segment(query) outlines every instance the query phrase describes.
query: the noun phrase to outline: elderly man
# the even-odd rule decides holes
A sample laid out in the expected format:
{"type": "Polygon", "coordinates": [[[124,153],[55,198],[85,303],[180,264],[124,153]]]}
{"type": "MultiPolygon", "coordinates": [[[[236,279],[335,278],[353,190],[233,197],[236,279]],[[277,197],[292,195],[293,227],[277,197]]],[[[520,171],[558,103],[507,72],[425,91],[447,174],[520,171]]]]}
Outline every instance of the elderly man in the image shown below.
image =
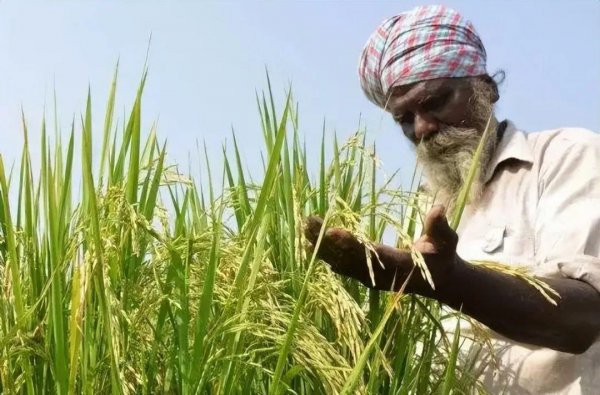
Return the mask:
{"type": "MultiPolygon", "coordinates": [[[[497,122],[493,116],[493,105],[499,98],[496,82],[486,71],[486,51],[472,24],[455,11],[440,5],[415,8],[384,21],[370,37],[361,56],[359,70],[361,86],[371,101],[391,114],[409,140],[415,145],[417,158],[423,166],[429,188],[446,207],[452,207],[465,178],[488,119],[492,119],[494,131],[485,146],[470,198],[457,233],[450,228],[446,220],[444,207],[435,205],[425,218],[422,235],[415,243],[415,248],[422,252],[436,286],[434,291],[415,271],[408,281],[406,291],[437,300],[455,309],[459,309],[489,327],[498,350],[499,368],[484,372],[483,381],[490,393],[531,394],[600,394],[600,249],[600,136],[582,129],[565,128],[525,134],[508,121],[497,122]],[[553,306],[535,289],[526,282],[499,272],[470,264],[469,260],[489,260],[526,266],[561,295],[557,306],[553,306]]],[[[326,230],[318,255],[337,273],[355,278],[366,286],[382,290],[398,290],[414,266],[409,254],[381,244],[376,247],[383,267],[374,264],[375,284],[371,280],[362,246],[349,232],[335,228],[326,230]]],[[[312,218],[306,229],[307,237],[314,243],[320,227],[319,219],[312,218]]]]}

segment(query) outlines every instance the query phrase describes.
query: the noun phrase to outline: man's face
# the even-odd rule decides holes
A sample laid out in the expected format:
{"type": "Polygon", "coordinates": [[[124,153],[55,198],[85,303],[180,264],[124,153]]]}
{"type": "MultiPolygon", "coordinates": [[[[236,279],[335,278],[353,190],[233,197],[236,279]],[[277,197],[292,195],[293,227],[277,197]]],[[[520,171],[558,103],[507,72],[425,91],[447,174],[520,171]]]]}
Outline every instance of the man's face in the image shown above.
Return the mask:
{"type": "Polygon", "coordinates": [[[476,114],[473,107],[475,95],[477,89],[482,89],[484,82],[475,78],[442,78],[436,80],[424,81],[394,88],[386,109],[391,113],[394,119],[401,127],[405,135],[415,144],[427,139],[436,134],[446,126],[467,128],[484,129],[487,118],[483,122],[481,114],[476,114]]]}
{"type": "MultiPolygon", "coordinates": [[[[425,172],[432,192],[437,193],[443,203],[452,206],[465,181],[476,149],[488,119],[492,113],[497,96],[492,87],[481,79],[475,78],[447,78],[422,82],[395,88],[388,104],[388,110],[400,125],[404,133],[416,147],[417,157],[425,172]]],[[[495,148],[495,137],[486,146],[479,165],[481,170],[489,161],[495,148]]],[[[475,181],[471,191],[472,200],[478,197],[483,188],[482,170],[475,181]]]]}

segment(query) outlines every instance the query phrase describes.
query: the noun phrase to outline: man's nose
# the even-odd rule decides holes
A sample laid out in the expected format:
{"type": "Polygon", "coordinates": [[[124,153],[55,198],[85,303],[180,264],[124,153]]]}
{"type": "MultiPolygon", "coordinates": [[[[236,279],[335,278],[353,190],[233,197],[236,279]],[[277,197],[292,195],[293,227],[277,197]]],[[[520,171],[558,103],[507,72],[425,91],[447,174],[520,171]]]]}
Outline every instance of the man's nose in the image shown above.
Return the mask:
{"type": "Polygon", "coordinates": [[[417,141],[424,139],[426,139],[430,136],[438,132],[439,128],[439,122],[433,117],[427,114],[417,113],[414,120],[414,131],[417,141]]]}

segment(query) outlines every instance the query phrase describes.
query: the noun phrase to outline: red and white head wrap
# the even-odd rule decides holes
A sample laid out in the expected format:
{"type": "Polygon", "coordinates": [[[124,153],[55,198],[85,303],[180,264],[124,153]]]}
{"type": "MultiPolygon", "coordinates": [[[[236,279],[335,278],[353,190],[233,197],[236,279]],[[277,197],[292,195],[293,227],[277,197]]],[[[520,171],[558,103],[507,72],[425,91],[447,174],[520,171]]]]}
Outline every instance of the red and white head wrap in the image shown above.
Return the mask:
{"type": "Polygon", "coordinates": [[[437,78],[477,76],[486,74],[486,54],[485,49],[471,22],[467,20],[457,12],[444,6],[421,6],[385,20],[370,37],[363,50],[359,65],[359,73],[361,86],[369,100],[381,107],[385,107],[390,89],[394,87],[437,78]]]}

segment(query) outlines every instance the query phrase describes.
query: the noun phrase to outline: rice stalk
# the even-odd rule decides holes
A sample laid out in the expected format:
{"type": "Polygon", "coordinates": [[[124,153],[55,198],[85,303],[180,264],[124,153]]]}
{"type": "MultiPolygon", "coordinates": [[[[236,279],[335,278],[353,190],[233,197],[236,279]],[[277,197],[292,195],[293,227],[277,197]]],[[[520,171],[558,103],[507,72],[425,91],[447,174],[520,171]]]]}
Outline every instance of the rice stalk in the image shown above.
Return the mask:
{"type": "MultiPolygon", "coordinates": [[[[223,147],[223,174],[215,175],[224,185],[212,184],[210,147],[206,147],[203,168],[209,177],[198,180],[181,170],[181,163],[174,162],[154,123],[147,132],[142,129],[142,96],[147,74],[144,70],[131,110],[120,120],[115,113],[118,70],[116,66],[100,127],[95,126],[89,92],[80,122],[71,122],[67,139],[62,140],[56,117],[54,137],[42,125],[42,168],[32,168],[27,137],[13,185],[0,162],[0,392],[110,394],[131,393],[206,393],[237,394],[260,393],[339,394],[352,388],[352,393],[429,393],[442,386],[452,343],[440,325],[446,317],[437,305],[417,297],[380,294],[334,274],[304,248],[303,217],[319,212],[330,225],[348,228],[371,247],[389,233],[407,251],[419,225],[422,195],[398,188],[393,177],[386,178],[363,129],[343,142],[323,128],[316,169],[308,163],[307,146],[302,142],[298,108],[288,90],[282,110],[277,110],[269,79],[267,93],[256,97],[265,145],[263,173],[245,170],[242,151],[233,133],[233,145],[223,147]],[[95,130],[99,130],[99,151],[94,151],[95,130]],[[76,175],[81,164],[81,180],[76,175]]],[[[468,373],[458,369],[451,388],[470,388],[468,373]]],[[[470,366],[465,361],[457,360],[457,367],[470,366]]]]}

